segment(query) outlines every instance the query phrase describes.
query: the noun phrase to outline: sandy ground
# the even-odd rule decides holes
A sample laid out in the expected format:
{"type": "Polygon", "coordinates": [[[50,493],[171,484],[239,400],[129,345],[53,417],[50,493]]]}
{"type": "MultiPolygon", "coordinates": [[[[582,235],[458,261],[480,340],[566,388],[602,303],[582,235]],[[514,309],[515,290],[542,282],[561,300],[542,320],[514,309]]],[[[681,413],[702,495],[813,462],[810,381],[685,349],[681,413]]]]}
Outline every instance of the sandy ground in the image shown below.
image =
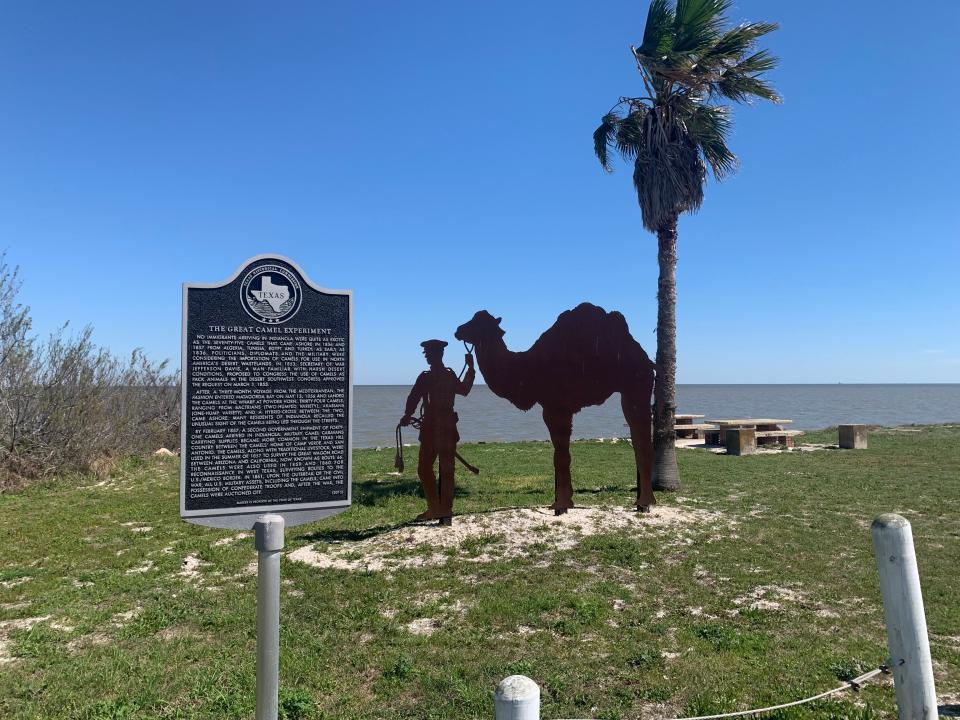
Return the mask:
{"type": "Polygon", "coordinates": [[[584,537],[606,532],[625,531],[639,535],[653,528],[711,523],[722,519],[719,514],[699,509],[655,506],[650,514],[642,514],[622,508],[575,508],[560,517],[545,509],[509,509],[455,517],[452,528],[426,524],[404,526],[361,541],[305,546],[287,554],[289,559],[316,567],[356,571],[379,571],[444,564],[453,557],[479,563],[518,556],[532,550],[541,542],[554,550],[570,549],[584,537]]]}

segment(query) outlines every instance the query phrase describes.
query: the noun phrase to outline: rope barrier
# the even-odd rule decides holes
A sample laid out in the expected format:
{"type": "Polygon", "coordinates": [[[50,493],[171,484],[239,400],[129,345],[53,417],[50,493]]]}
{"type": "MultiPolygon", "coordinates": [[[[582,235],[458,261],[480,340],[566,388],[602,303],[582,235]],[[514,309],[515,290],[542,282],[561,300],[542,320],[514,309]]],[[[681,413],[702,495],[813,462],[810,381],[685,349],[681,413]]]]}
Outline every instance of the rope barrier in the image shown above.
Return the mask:
{"type": "Polygon", "coordinates": [[[795,706],[821,699],[842,691],[851,689],[859,690],[861,684],[879,674],[888,672],[888,667],[884,664],[879,667],[855,678],[838,687],[804,699],[767,707],[722,714],[681,718],[675,720],[718,720],[722,718],[736,717],[764,713],[795,706]]]}
{"type": "Polygon", "coordinates": [[[762,708],[720,714],[677,718],[672,720],[720,720],[724,718],[740,717],[750,715],[754,715],[773,711],[795,706],[815,701],[845,690],[858,690],[863,683],[881,673],[889,673],[889,668],[885,663],[877,668],[848,681],[843,685],[807,698],[795,701],[762,708]]]}

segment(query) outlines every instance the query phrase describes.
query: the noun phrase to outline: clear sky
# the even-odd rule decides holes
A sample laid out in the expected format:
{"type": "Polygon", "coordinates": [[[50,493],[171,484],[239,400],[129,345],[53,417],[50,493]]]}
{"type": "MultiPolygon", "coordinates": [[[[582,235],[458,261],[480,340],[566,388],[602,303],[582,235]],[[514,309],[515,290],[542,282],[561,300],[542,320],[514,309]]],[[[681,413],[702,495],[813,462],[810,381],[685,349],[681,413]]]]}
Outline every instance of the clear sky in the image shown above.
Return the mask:
{"type": "MultiPolygon", "coordinates": [[[[647,2],[356,2],[7,2],[0,6],[0,246],[23,272],[22,300],[32,306],[36,329],[46,333],[64,320],[95,326],[95,340],[122,354],[140,345],[155,359],[179,357],[181,283],[224,280],[249,256],[273,251],[292,257],[321,286],[355,290],[355,366],[359,383],[410,383],[424,366],[418,341],[432,336],[449,339],[448,364],[459,370],[463,358],[452,331],[481,307],[502,316],[510,347],[524,350],[562,311],[584,300],[624,312],[634,335],[652,356],[655,346],[656,243],[642,227],[627,167],[607,176],[593,157],[591,133],[618,96],[641,94],[628,46],[640,40],[647,2]]],[[[767,44],[783,61],[772,77],[786,102],[738,108],[732,144],[744,163],[738,174],[720,185],[710,181],[702,210],[679,223],[679,382],[960,382],[960,268],[956,68],[960,65],[960,2],[932,0],[912,10],[896,2],[813,0],[801,3],[741,0],[731,19],[781,22],[767,44]]]]}

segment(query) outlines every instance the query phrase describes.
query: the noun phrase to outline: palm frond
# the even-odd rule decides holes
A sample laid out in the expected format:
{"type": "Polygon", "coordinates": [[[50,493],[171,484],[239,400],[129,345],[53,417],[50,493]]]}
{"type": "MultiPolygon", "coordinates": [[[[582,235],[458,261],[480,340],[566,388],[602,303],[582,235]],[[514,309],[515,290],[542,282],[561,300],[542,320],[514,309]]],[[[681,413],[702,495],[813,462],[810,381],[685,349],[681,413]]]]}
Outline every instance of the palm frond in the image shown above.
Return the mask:
{"type": "Polygon", "coordinates": [[[642,42],[636,53],[652,58],[661,57],[671,52],[673,41],[672,30],[674,23],[674,13],[669,0],[652,0],[649,8],[642,42]]]}
{"type": "Polygon", "coordinates": [[[675,54],[701,51],[714,44],[721,34],[726,12],[732,5],[732,0],[677,0],[674,23],[674,37],[673,50],[675,54]]]}
{"type": "Polygon", "coordinates": [[[703,61],[709,63],[738,61],[753,48],[757,39],[779,28],[777,23],[758,22],[760,23],[744,23],[723,33],[702,57],[703,61]]]}
{"type": "Polygon", "coordinates": [[[732,71],[744,74],[756,75],[775,69],[779,62],[779,59],[766,50],[761,50],[742,59],[729,69],[732,71]]]}
{"type": "Polygon", "coordinates": [[[642,150],[646,142],[645,131],[646,120],[649,109],[639,104],[619,123],[615,136],[616,147],[618,151],[625,159],[633,161],[642,150]]]}
{"type": "Polygon", "coordinates": [[[609,161],[609,148],[614,141],[621,119],[615,112],[610,112],[603,116],[600,126],[594,132],[593,137],[595,153],[603,168],[608,172],[612,172],[612,168],[609,161]]]}
{"type": "Polygon", "coordinates": [[[730,71],[725,73],[715,85],[716,92],[729,99],[738,102],[747,102],[753,97],[759,97],[778,104],[783,101],[774,88],[767,82],[755,76],[730,71]]]}
{"type": "Polygon", "coordinates": [[[692,140],[699,148],[704,158],[711,168],[716,178],[720,179],[736,170],[739,164],[738,159],[727,145],[727,138],[732,125],[729,107],[701,104],[696,106],[686,120],[686,126],[692,140]]]}

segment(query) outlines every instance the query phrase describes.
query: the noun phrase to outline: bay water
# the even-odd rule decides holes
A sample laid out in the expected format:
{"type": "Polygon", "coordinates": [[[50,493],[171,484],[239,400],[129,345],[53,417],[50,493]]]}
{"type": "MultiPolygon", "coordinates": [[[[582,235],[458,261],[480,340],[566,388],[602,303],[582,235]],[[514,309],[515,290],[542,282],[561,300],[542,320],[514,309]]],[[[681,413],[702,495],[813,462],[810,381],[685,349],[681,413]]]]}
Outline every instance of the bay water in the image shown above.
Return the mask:
{"type": "MultiPolygon", "coordinates": [[[[703,385],[678,385],[678,412],[704,414],[705,420],[742,417],[792,419],[794,429],[818,429],[844,423],[861,423],[888,426],[931,423],[960,422],[960,384],[847,384],[703,385]]],[[[484,385],[475,385],[468,397],[457,397],[456,408],[460,418],[458,426],[462,442],[546,440],[548,435],[538,406],[525,413],[495,395],[484,385]]],[[[410,386],[359,385],[355,387],[353,445],[358,448],[394,445],[395,428],[402,414],[410,386]]],[[[619,395],[614,395],[604,405],[586,408],[574,417],[573,439],[629,436],[620,407],[619,395]]],[[[405,427],[403,437],[405,443],[417,443],[417,430],[405,427]]]]}

